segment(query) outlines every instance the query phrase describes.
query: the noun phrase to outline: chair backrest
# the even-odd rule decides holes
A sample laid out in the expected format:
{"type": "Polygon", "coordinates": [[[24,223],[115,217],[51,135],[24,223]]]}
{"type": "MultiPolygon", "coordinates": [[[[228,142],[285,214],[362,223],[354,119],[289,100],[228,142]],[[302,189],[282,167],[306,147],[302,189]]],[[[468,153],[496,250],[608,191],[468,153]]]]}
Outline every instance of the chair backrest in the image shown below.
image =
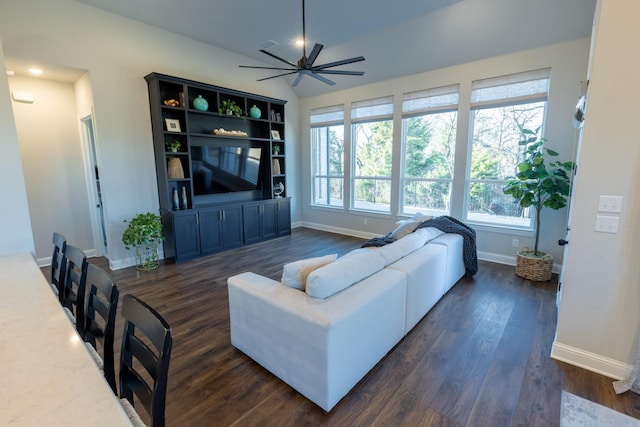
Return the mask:
{"type": "Polygon", "coordinates": [[[172,342],[171,328],[167,323],[155,310],[139,299],[131,295],[124,295],[122,303],[122,315],[125,321],[120,361],[120,397],[126,399],[134,406],[133,397],[134,393],[149,415],[151,422],[151,427],[163,427],[165,423],[165,407],[168,373],[172,342]],[[151,377],[151,382],[144,379],[151,377]]]}
{"type": "Polygon", "coordinates": [[[65,281],[65,275],[67,266],[66,255],[66,238],[62,235],[54,231],[52,240],[53,246],[53,252],[51,260],[51,278],[50,282],[53,288],[57,290],[60,299],[60,293],[65,281]]]}
{"type": "Polygon", "coordinates": [[[115,394],[117,394],[115,375],[114,346],[114,331],[119,292],[118,288],[109,274],[101,268],[93,264],[89,264],[87,268],[85,292],[87,301],[84,316],[84,340],[89,343],[97,350],[96,342],[100,342],[103,349],[102,357],[104,366],[104,376],[115,394]]]}
{"type": "Polygon", "coordinates": [[[84,312],[85,298],[84,300],[86,277],[88,264],[86,256],[84,252],[75,246],[67,244],[66,250],[67,268],[63,291],[61,294],[61,302],[64,307],[68,308],[75,317],[76,323],[76,328],[82,339],[84,339],[84,312]]]}

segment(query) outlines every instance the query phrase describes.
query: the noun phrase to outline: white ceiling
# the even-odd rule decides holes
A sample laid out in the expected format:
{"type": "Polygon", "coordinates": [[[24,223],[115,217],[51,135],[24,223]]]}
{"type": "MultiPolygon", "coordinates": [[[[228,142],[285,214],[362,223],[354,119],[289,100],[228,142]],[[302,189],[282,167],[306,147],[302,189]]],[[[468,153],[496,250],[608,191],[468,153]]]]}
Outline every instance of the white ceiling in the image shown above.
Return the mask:
{"type": "MultiPolygon", "coordinates": [[[[328,76],[338,84],[330,86],[306,76],[294,91],[301,98],[504,54],[590,36],[596,0],[306,0],[306,25],[307,47],[317,42],[325,46],[315,64],[320,64],[362,55],[366,61],[337,68],[364,71],[364,77],[342,76],[328,76]]],[[[301,48],[294,46],[293,41],[302,35],[302,0],[78,0],[84,3],[249,57],[244,65],[283,66],[279,62],[260,52],[257,45],[269,39],[279,43],[267,50],[294,63],[302,56],[301,48]]],[[[277,74],[268,70],[243,69],[237,71],[255,80],[277,74]]],[[[296,75],[285,77],[291,85],[296,75]]]]}

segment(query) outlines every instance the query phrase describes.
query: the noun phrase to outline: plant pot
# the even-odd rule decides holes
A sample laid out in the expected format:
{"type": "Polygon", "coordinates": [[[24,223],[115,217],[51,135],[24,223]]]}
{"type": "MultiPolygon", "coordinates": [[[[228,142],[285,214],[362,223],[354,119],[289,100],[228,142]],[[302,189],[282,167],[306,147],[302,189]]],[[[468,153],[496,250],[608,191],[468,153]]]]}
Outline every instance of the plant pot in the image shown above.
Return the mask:
{"type": "Polygon", "coordinates": [[[534,281],[547,281],[551,279],[553,261],[553,257],[549,254],[543,253],[543,256],[533,254],[533,251],[529,250],[525,250],[517,252],[516,274],[520,277],[534,281]]]}
{"type": "Polygon", "coordinates": [[[148,271],[156,269],[159,267],[158,242],[154,240],[141,245],[135,248],[136,262],[136,269],[140,271],[148,271]]]}

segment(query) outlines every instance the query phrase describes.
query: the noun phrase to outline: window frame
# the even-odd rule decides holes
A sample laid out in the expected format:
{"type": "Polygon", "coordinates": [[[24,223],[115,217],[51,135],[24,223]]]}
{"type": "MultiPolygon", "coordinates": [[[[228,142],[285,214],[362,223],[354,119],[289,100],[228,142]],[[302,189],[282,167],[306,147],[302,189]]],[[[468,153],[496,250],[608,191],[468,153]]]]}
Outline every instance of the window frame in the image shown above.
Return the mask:
{"type": "MultiPolygon", "coordinates": [[[[494,109],[539,103],[543,103],[540,130],[544,130],[548,108],[548,100],[551,76],[551,67],[514,74],[473,81],[471,89],[469,115],[469,131],[467,151],[468,159],[465,175],[464,200],[462,214],[463,221],[476,225],[527,231],[535,230],[535,212],[527,207],[528,224],[518,224],[518,221],[514,220],[515,216],[505,216],[496,214],[497,221],[489,221],[476,217],[470,217],[469,204],[470,206],[471,189],[473,184],[495,184],[503,188],[507,181],[507,176],[503,179],[471,178],[472,171],[474,148],[474,139],[476,128],[476,111],[494,109]],[[539,81],[546,81],[544,91],[538,91],[525,94],[521,92],[514,96],[498,97],[494,99],[474,99],[476,89],[480,90],[510,86],[522,83],[536,82],[539,81]],[[503,217],[507,220],[499,220],[503,217]]],[[[508,92],[508,88],[504,89],[508,92]]]]}
{"type": "Polygon", "coordinates": [[[312,110],[310,116],[310,144],[311,148],[310,152],[311,170],[311,206],[315,207],[339,209],[345,209],[344,189],[345,169],[345,134],[344,105],[335,105],[333,106],[320,108],[312,110]],[[330,161],[329,140],[330,127],[342,126],[342,154],[341,163],[342,175],[331,175],[330,161]],[[327,174],[321,174],[316,170],[318,151],[315,145],[321,141],[312,135],[324,128],[327,133],[324,142],[327,155],[326,164],[326,168],[327,174]],[[342,196],[340,204],[331,204],[331,180],[340,180],[341,184],[342,196]],[[326,203],[318,203],[317,192],[317,184],[318,180],[326,180],[326,203]]]}

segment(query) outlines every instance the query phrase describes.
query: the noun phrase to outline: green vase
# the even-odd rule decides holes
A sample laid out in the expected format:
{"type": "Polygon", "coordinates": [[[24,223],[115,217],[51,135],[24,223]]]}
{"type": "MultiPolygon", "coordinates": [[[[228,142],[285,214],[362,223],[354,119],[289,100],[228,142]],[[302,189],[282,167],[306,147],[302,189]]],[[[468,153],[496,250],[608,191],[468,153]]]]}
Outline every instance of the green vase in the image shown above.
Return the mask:
{"type": "Polygon", "coordinates": [[[198,95],[198,97],[194,99],[193,103],[193,107],[197,110],[202,111],[207,111],[208,109],[208,104],[207,100],[202,97],[202,95],[198,95]]]}
{"type": "Polygon", "coordinates": [[[255,105],[254,105],[249,109],[249,113],[250,117],[258,119],[261,117],[261,110],[255,105]]]}

